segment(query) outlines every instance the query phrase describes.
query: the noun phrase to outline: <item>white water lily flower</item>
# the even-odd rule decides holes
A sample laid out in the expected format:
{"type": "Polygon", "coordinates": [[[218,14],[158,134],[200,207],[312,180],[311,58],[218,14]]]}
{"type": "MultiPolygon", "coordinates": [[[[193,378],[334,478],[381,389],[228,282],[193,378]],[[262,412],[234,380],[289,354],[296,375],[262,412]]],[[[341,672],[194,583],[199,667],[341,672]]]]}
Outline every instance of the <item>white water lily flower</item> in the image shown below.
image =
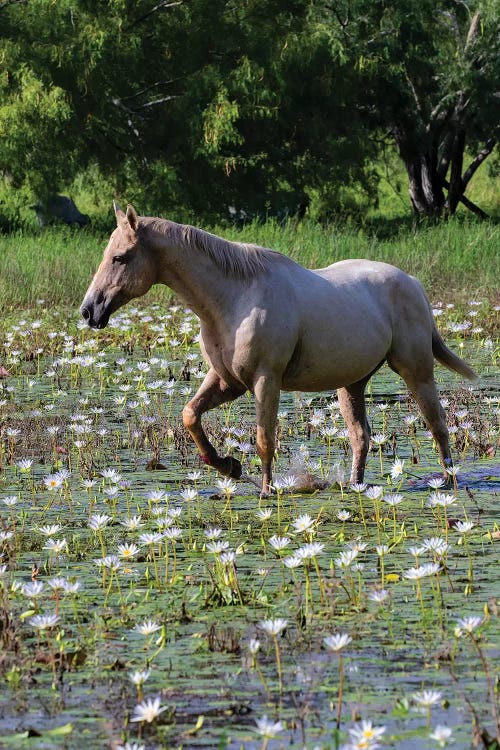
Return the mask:
{"type": "Polygon", "coordinates": [[[48,614],[44,615],[35,615],[29,619],[29,624],[37,629],[42,630],[49,629],[53,627],[57,624],[60,619],[59,615],[53,614],[48,614]]]}
{"type": "Polygon", "coordinates": [[[130,559],[136,555],[139,551],[139,547],[135,544],[122,544],[118,546],[117,550],[119,556],[125,559],[130,559]]]}
{"type": "Polygon", "coordinates": [[[45,545],[44,544],[43,549],[49,550],[50,552],[58,554],[66,550],[67,552],[67,542],[65,538],[58,540],[53,539],[49,538],[45,545]]]}
{"type": "Polygon", "coordinates": [[[25,596],[34,598],[41,595],[44,589],[44,585],[43,582],[34,580],[30,582],[23,585],[22,591],[25,596]]]}
{"type": "Polygon", "coordinates": [[[442,698],[442,692],[437,690],[422,690],[424,691],[417,692],[412,695],[413,700],[418,704],[422,706],[428,707],[440,702],[442,698]]]}
{"type": "Polygon", "coordinates": [[[457,521],[454,526],[455,530],[457,530],[460,534],[464,534],[467,533],[473,529],[475,525],[474,522],[468,521],[457,521]]]}
{"type": "Polygon", "coordinates": [[[461,637],[465,633],[471,634],[474,630],[478,628],[483,622],[483,618],[478,616],[469,616],[464,618],[459,619],[455,628],[454,633],[456,637],[461,637]]]}
{"type": "Polygon", "coordinates": [[[350,485],[350,489],[354,492],[359,493],[357,494],[364,492],[367,488],[367,484],[363,483],[354,483],[350,485]]]}
{"type": "Polygon", "coordinates": [[[230,478],[225,477],[224,479],[216,481],[216,485],[221,492],[228,496],[235,494],[237,490],[237,485],[233,482],[232,482],[230,478]]]}
{"type": "Polygon", "coordinates": [[[295,551],[295,556],[301,559],[310,559],[315,557],[320,554],[323,550],[325,545],[319,542],[313,542],[311,543],[305,544],[295,551]]]}
{"type": "Polygon", "coordinates": [[[263,715],[260,719],[256,719],[256,723],[257,727],[254,731],[266,738],[273,738],[280,732],[284,729],[283,725],[281,721],[275,722],[268,720],[267,715],[263,715]]]}
{"type": "Polygon", "coordinates": [[[361,723],[348,730],[351,741],[355,742],[354,747],[359,747],[372,748],[378,746],[376,743],[382,737],[386,730],[386,727],[374,727],[372,721],[363,720],[361,723]]]}
{"type": "Polygon", "coordinates": [[[341,521],[341,522],[345,522],[351,518],[351,513],[346,510],[342,510],[337,513],[337,519],[341,521]]]}
{"type": "Polygon", "coordinates": [[[140,671],[138,670],[130,674],[129,677],[132,683],[138,686],[142,685],[146,682],[150,675],[150,670],[144,670],[140,671]]]}
{"type": "Polygon", "coordinates": [[[389,591],[385,589],[381,589],[379,590],[375,590],[369,593],[368,599],[377,603],[382,603],[388,599],[389,595],[389,591]]]}
{"type": "Polygon", "coordinates": [[[383,501],[393,507],[394,507],[403,501],[404,498],[402,494],[396,493],[391,493],[383,496],[382,499],[383,501]]]}
{"type": "Polygon", "coordinates": [[[111,516],[104,514],[95,514],[90,517],[88,522],[88,526],[94,531],[96,531],[106,527],[108,523],[112,520],[111,516]]]}
{"type": "Polygon", "coordinates": [[[134,708],[133,714],[130,720],[132,722],[145,722],[150,723],[156,719],[163,711],[167,710],[167,706],[161,707],[159,697],[152,699],[148,698],[143,701],[134,708]]]}
{"type": "Polygon", "coordinates": [[[296,534],[297,533],[307,532],[313,529],[314,521],[309,514],[301,514],[292,524],[296,534]]]}
{"type": "Polygon", "coordinates": [[[350,566],[355,560],[359,553],[358,549],[349,549],[341,552],[334,562],[339,567],[346,568],[350,566]]]}
{"type": "Polygon", "coordinates": [[[137,632],[143,635],[150,635],[159,630],[162,626],[155,620],[149,619],[135,625],[133,631],[137,632]]]}
{"type": "Polygon", "coordinates": [[[255,514],[258,519],[262,521],[266,521],[270,519],[272,515],[272,511],[273,512],[271,508],[263,508],[258,510],[257,510],[255,514]]]}
{"type": "Polygon", "coordinates": [[[437,725],[431,734],[430,732],[429,738],[433,740],[437,743],[439,747],[444,747],[448,744],[453,742],[452,734],[452,730],[448,727],[441,725],[437,725]]]}
{"type": "Polygon", "coordinates": [[[263,629],[267,633],[270,635],[275,636],[279,635],[287,626],[288,622],[286,619],[280,618],[276,618],[274,619],[269,619],[259,622],[259,627],[263,629]]]}
{"type": "Polygon", "coordinates": [[[274,535],[268,539],[268,543],[277,551],[281,550],[285,548],[289,545],[290,541],[290,537],[282,537],[274,535]]]}
{"type": "Polygon", "coordinates": [[[390,471],[392,479],[396,479],[403,475],[404,465],[404,460],[396,459],[393,463],[390,471]]]}
{"type": "Polygon", "coordinates": [[[206,548],[209,553],[219,554],[225,551],[229,548],[229,542],[221,540],[214,540],[216,541],[211,541],[207,543],[206,548]]]}
{"type": "Polygon", "coordinates": [[[210,540],[214,540],[218,538],[222,533],[222,529],[217,527],[210,527],[206,529],[205,528],[204,535],[210,540]]]}
{"type": "Polygon", "coordinates": [[[62,527],[58,524],[54,524],[50,525],[47,525],[38,527],[37,530],[41,533],[47,536],[52,536],[58,533],[62,527]]]}
{"type": "Polygon", "coordinates": [[[332,651],[337,652],[341,650],[351,642],[352,638],[349,634],[345,633],[339,633],[330,636],[324,637],[323,640],[324,644],[332,651]]]}
{"type": "Polygon", "coordinates": [[[383,487],[377,485],[373,485],[373,486],[367,488],[367,489],[364,494],[370,499],[375,500],[381,498],[381,497],[383,493],[383,487]]]}

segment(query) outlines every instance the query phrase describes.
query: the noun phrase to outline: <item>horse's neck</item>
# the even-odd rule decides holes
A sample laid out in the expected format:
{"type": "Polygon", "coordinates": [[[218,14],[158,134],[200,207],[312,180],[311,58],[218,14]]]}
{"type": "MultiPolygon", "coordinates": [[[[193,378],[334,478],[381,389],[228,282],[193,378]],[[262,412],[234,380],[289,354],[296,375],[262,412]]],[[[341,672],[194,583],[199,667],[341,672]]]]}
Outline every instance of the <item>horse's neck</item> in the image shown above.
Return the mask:
{"type": "Polygon", "coordinates": [[[156,250],[160,258],[159,269],[159,281],[174,290],[202,321],[208,324],[212,324],[224,317],[226,307],[230,308],[232,301],[240,295],[243,291],[244,282],[226,274],[208,254],[194,247],[180,244],[173,247],[167,239],[160,238],[156,245],[156,250]]]}

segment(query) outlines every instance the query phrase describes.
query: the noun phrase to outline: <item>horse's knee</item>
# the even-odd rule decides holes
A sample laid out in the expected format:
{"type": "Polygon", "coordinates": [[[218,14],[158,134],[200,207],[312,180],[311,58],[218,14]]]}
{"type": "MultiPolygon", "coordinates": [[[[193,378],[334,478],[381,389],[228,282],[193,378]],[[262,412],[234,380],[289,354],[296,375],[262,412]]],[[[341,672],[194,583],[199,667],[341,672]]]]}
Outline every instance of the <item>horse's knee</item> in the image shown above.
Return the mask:
{"type": "Polygon", "coordinates": [[[189,431],[195,428],[197,423],[198,419],[197,415],[193,407],[190,402],[184,406],[182,413],[182,419],[184,427],[189,431]]]}
{"type": "Polygon", "coordinates": [[[265,441],[257,443],[257,452],[260,458],[263,465],[267,464],[268,465],[271,463],[274,457],[275,450],[275,446],[273,441],[269,440],[265,440],[265,441]]]}

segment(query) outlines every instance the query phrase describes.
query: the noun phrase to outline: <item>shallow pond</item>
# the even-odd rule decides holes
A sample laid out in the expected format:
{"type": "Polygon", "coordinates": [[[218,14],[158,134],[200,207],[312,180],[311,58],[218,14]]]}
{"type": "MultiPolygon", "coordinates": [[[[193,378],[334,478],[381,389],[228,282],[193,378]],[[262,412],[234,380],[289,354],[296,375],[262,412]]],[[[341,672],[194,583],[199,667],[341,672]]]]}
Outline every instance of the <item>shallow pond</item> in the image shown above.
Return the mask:
{"type": "MultiPolygon", "coordinates": [[[[276,479],[311,471],[326,488],[303,496],[284,481],[271,499],[261,500],[252,481],[225,484],[199,461],[180,424],[180,411],[205,371],[195,340],[196,321],[190,312],[175,307],[168,311],[130,308],[116,317],[112,329],[98,335],[46,310],[4,327],[4,364],[9,374],[1,381],[0,568],[0,664],[5,688],[0,692],[0,748],[115,748],[128,742],[145,748],[376,747],[376,743],[405,750],[443,746],[472,747],[474,721],[484,737],[497,734],[499,657],[498,508],[500,488],[498,343],[467,325],[453,343],[482,376],[478,385],[468,389],[440,366],[436,370],[459,470],[450,488],[430,487],[440,470],[433,443],[401,381],[385,367],[373,380],[368,401],[373,434],[382,436],[369,456],[365,490],[348,486],[349,446],[334,394],[283,394],[280,406],[276,479]],[[138,714],[142,699],[159,699],[158,710],[138,714]]],[[[220,450],[238,455],[250,480],[259,481],[252,399],[245,397],[207,416],[208,431],[220,450]]],[[[458,330],[451,311],[443,310],[440,326],[458,330]]],[[[477,304],[475,324],[493,311],[477,304]]]]}

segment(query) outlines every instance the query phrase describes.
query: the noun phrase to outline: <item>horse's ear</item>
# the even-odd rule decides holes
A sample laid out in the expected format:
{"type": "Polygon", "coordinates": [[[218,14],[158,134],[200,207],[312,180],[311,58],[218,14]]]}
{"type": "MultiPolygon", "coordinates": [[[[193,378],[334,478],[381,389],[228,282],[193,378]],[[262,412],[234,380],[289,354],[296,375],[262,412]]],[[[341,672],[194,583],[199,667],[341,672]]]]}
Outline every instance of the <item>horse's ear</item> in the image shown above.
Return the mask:
{"type": "Polygon", "coordinates": [[[130,226],[135,233],[138,228],[139,222],[137,214],[134,207],[130,204],[127,206],[126,217],[130,226]]]}
{"type": "Polygon", "coordinates": [[[121,225],[125,219],[125,214],[115,200],[113,203],[113,207],[117,223],[117,227],[121,225]]]}

